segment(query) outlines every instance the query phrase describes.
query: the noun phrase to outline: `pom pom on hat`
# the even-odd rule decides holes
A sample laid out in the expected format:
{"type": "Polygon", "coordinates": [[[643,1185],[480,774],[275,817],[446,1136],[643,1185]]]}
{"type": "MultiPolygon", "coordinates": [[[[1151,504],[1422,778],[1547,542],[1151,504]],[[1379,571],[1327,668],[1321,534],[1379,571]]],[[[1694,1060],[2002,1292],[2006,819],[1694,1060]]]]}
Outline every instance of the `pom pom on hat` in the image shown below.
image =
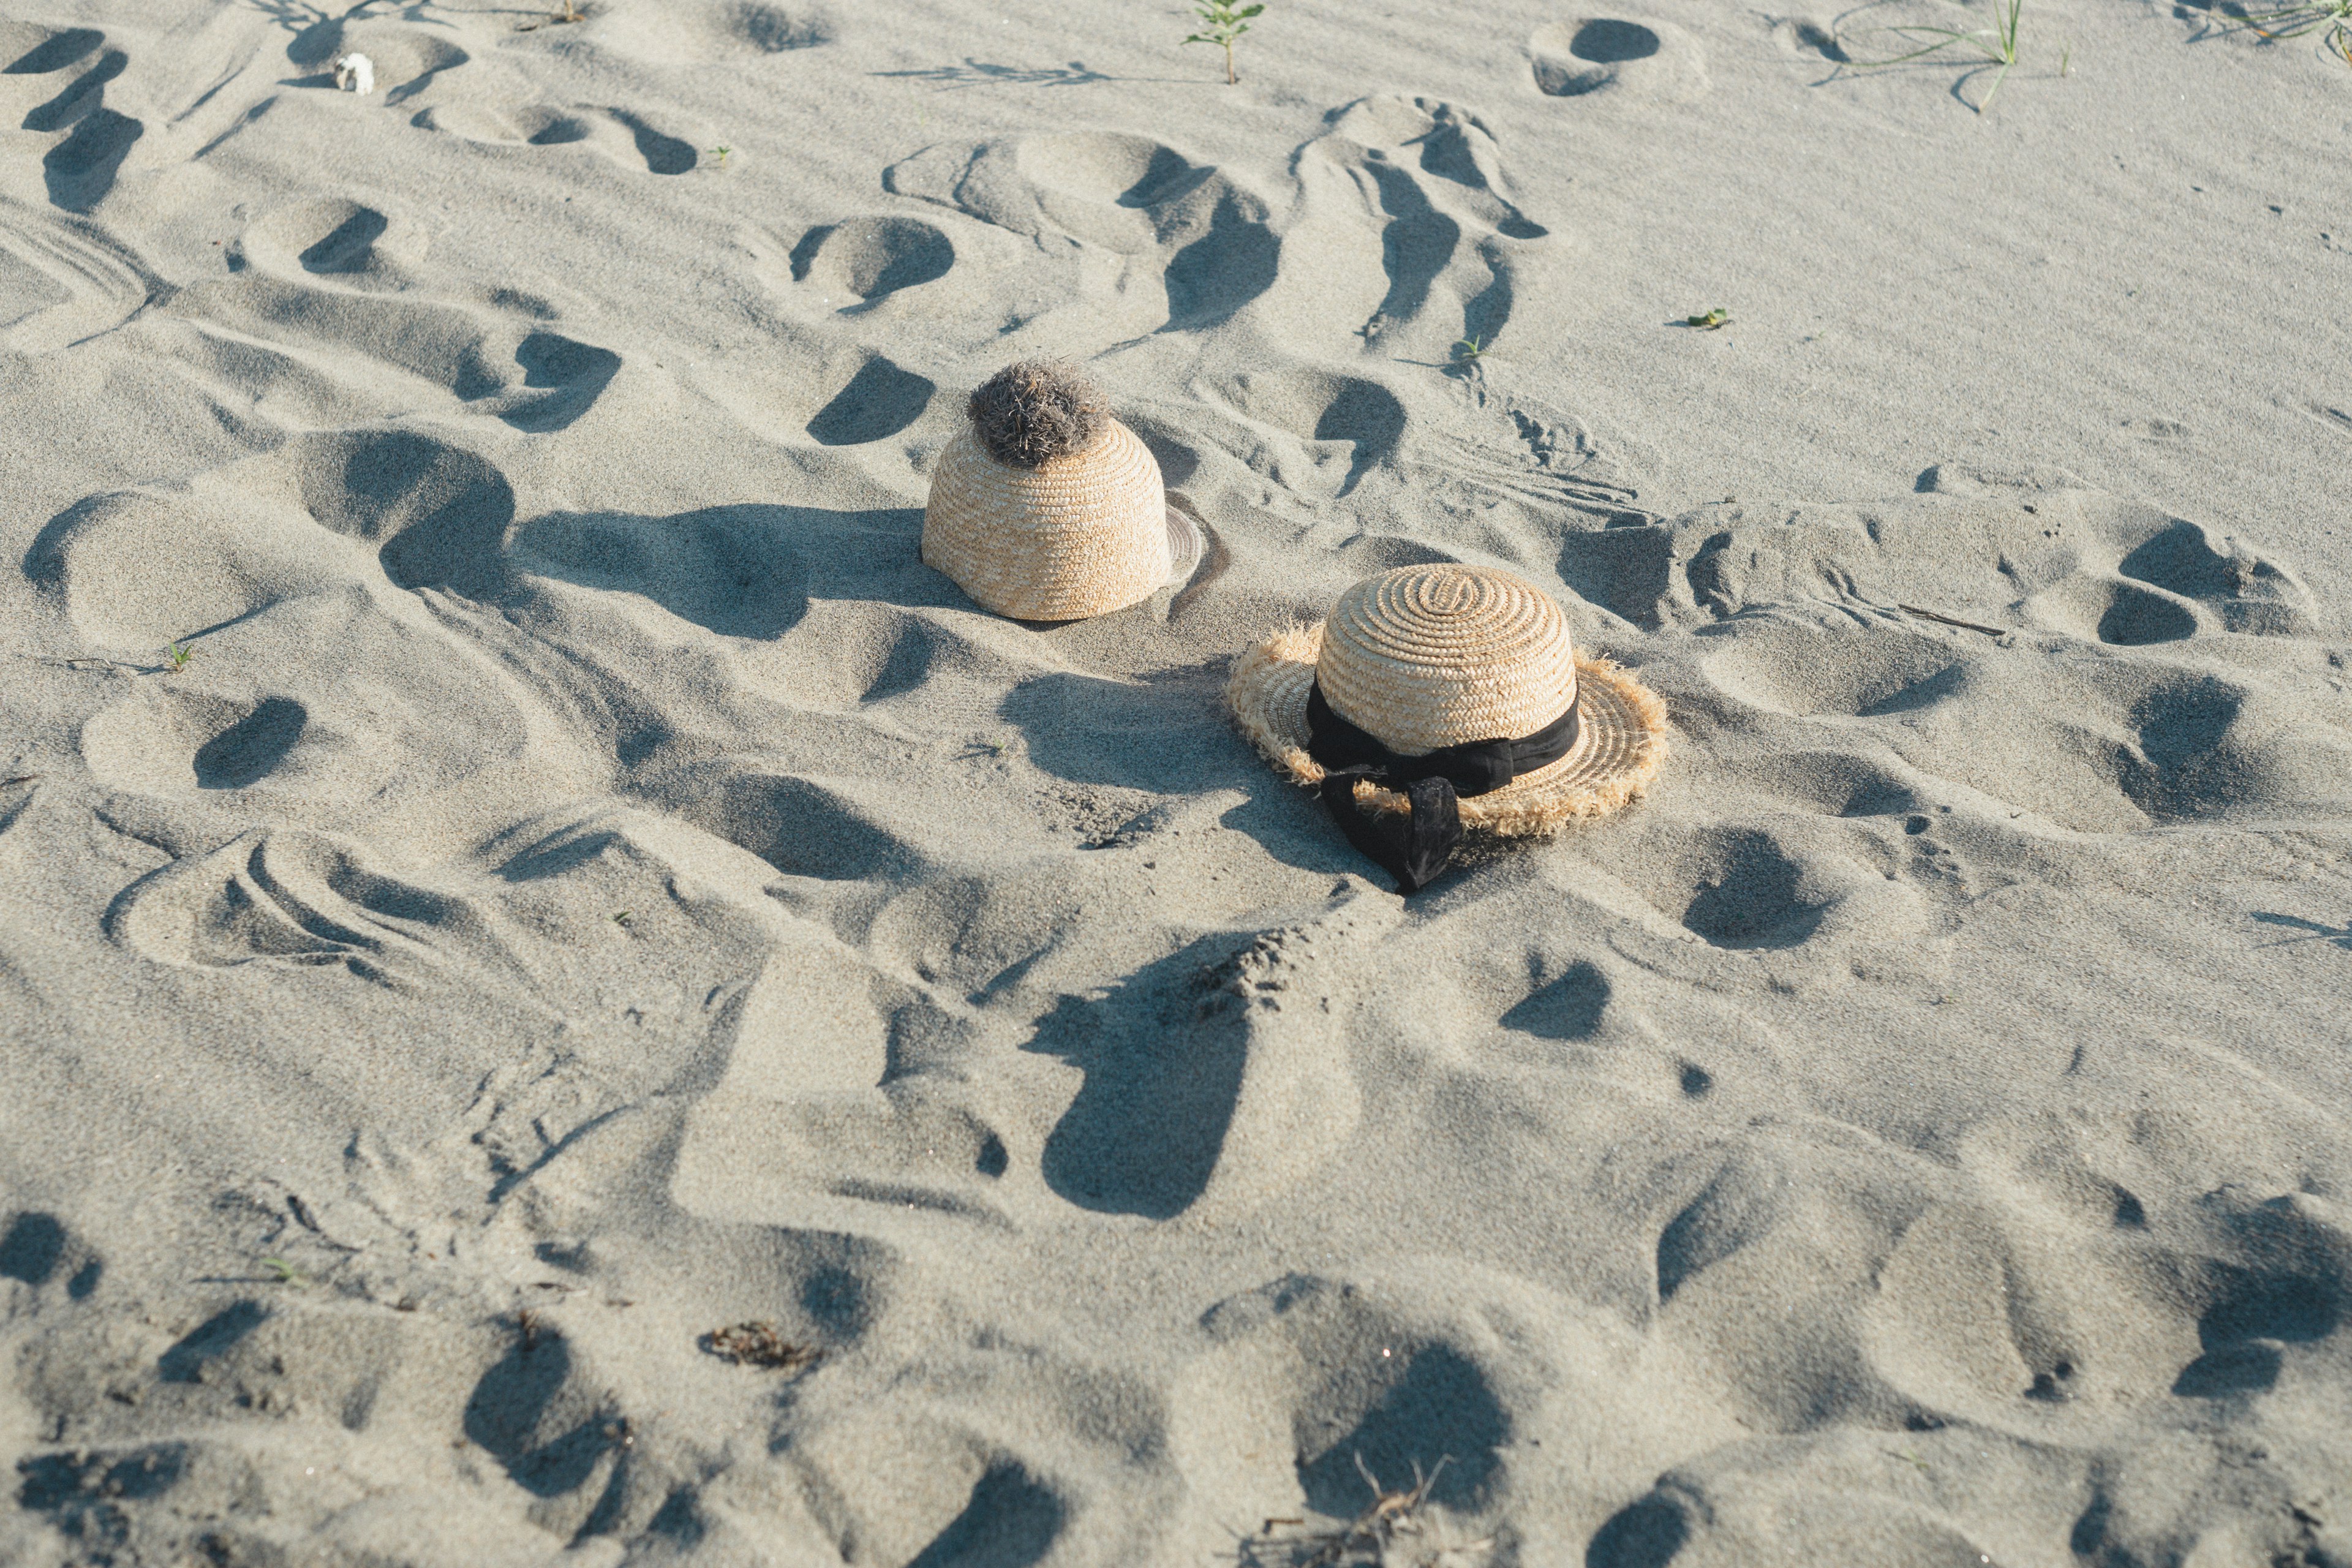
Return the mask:
{"type": "Polygon", "coordinates": [[[974,389],[968,406],[975,435],[991,457],[1008,467],[1035,469],[1052,459],[1088,450],[1099,440],[1113,422],[1109,401],[1094,381],[1074,364],[1047,361],[1025,361],[1008,366],[974,389]]]}

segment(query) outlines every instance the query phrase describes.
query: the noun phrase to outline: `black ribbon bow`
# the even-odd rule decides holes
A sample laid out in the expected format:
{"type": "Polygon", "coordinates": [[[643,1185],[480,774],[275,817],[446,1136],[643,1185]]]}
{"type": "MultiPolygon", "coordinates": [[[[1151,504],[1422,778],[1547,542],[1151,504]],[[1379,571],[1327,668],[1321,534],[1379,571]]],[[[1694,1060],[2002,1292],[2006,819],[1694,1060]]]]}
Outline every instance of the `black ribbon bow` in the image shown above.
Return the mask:
{"type": "Polygon", "coordinates": [[[1307,702],[1308,753],[1327,770],[1319,789],[1323,801],[1355,847],[1396,878],[1401,894],[1412,894],[1444,872],[1463,837],[1457,798],[1487,794],[1567,754],[1579,737],[1579,708],[1574,702],[1555,721],[1528,736],[1465,742],[1420,755],[1399,754],[1331,710],[1318,684],[1311,688],[1307,702]],[[1355,797],[1359,779],[1369,779],[1405,794],[1411,808],[1406,815],[1366,809],[1355,797]]]}

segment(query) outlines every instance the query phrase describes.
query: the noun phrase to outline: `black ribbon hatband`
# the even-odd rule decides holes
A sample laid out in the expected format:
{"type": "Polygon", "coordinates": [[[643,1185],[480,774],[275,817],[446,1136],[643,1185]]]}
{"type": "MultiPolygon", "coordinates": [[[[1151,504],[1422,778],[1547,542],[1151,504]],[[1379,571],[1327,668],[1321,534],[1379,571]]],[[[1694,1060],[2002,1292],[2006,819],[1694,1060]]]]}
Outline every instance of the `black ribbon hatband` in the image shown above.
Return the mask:
{"type": "Polygon", "coordinates": [[[1327,770],[1319,792],[1328,808],[1356,848],[1396,877],[1402,893],[1415,893],[1444,869],[1463,837],[1457,798],[1488,794],[1568,754],[1580,736],[1579,707],[1574,701],[1557,720],[1528,736],[1460,743],[1419,755],[1400,754],[1331,710],[1318,684],[1310,688],[1307,703],[1308,754],[1327,770]],[[1403,815],[1365,809],[1356,798],[1355,784],[1367,778],[1406,795],[1411,809],[1403,815]]]}

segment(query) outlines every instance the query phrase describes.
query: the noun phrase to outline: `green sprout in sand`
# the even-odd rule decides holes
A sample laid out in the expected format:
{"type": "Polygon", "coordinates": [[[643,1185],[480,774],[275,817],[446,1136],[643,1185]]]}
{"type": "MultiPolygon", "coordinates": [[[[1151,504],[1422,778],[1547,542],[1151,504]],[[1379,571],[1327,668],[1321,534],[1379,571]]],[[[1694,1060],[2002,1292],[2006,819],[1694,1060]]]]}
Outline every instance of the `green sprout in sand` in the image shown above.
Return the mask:
{"type": "Polygon", "coordinates": [[[723,169],[731,152],[730,148],[724,146],[716,146],[707,150],[707,154],[714,159],[718,167],[723,169]]]}
{"type": "Polygon", "coordinates": [[[173,642],[163,652],[166,662],[166,673],[177,672],[184,668],[192,658],[192,649],[185,642],[173,642]]]}
{"type": "Polygon", "coordinates": [[[274,1257],[264,1257],[259,1262],[271,1273],[274,1282],[299,1289],[308,1283],[306,1277],[298,1269],[284,1259],[274,1257]]]}
{"type": "Polygon", "coordinates": [[[1982,103],[1973,107],[1979,114],[1990,108],[2010,69],[2017,63],[2020,16],[2023,0],[1993,0],[1993,26],[1969,29],[1910,25],[1888,26],[1878,30],[1893,33],[1911,41],[1927,40],[1919,47],[1885,59],[1855,61],[1858,69],[1882,68],[1931,57],[1956,46],[1975,51],[1989,64],[2000,67],[1982,103]]]}
{"type": "Polygon", "coordinates": [[[1727,310],[1717,306],[1701,314],[1695,314],[1685,317],[1683,324],[1689,328],[1710,331],[1719,330],[1730,321],[1727,310]]]}
{"type": "Polygon", "coordinates": [[[1194,0],[1193,9],[1206,26],[1204,30],[1188,37],[1182,41],[1187,45],[1200,43],[1221,47],[1224,53],[1229,85],[1236,84],[1238,80],[1234,63],[1234,46],[1241,36],[1250,30],[1249,20],[1262,13],[1265,7],[1263,2],[1236,6],[1231,0],[1194,0]]]}
{"type": "Polygon", "coordinates": [[[1480,337],[1474,336],[1456,341],[1453,347],[1456,359],[1464,363],[1473,363],[1481,359],[1486,351],[1480,337]]]}

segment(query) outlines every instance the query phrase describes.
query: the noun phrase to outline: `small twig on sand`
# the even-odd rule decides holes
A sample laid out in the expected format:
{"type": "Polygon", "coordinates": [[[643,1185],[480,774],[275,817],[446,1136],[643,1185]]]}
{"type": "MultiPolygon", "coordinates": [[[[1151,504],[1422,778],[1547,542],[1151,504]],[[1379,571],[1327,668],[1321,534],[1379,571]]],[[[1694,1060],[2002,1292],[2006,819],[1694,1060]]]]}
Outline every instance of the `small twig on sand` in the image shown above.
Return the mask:
{"type": "Polygon", "coordinates": [[[1998,637],[2005,637],[2013,634],[2015,628],[1998,627],[1957,618],[1930,610],[1905,604],[1898,604],[1897,608],[1913,616],[1998,637]]]}
{"type": "MultiPolygon", "coordinates": [[[[1342,1568],[1349,1563],[1377,1563],[1389,1562],[1388,1549],[1399,1536],[1419,1533],[1423,1525],[1418,1512],[1451,1456],[1442,1458],[1429,1475],[1422,1476],[1418,1463],[1414,1465],[1415,1484],[1410,1489],[1385,1490],[1358,1454],[1354,1465],[1374,1494],[1373,1502],[1342,1529],[1277,1539],[1272,1534],[1277,1526],[1297,1526],[1304,1521],[1286,1518],[1266,1519],[1257,1538],[1244,1542],[1239,1556],[1244,1568],[1270,1568],[1278,1561],[1298,1568],[1342,1568]]],[[[1491,1545],[1491,1540],[1440,1548],[1451,1552],[1480,1552],[1491,1545]]]]}

